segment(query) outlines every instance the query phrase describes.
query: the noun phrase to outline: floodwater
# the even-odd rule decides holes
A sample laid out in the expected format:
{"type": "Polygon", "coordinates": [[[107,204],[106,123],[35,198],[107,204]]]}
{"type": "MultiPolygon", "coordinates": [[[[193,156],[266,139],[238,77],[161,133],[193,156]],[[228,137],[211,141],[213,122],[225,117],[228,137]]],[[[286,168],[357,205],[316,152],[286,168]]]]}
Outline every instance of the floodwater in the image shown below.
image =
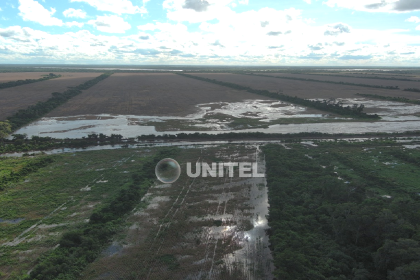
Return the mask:
{"type": "Polygon", "coordinates": [[[74,116],[54,118],[44,118],[18,130],[16,134],[26,134],[30,137],[34,135],[61,139],[86,137],[92,133],[109,135],[114,134],[119,134],[125,137],[135,137],[141,135],[155,135],[202,132],[212,134],[219,134],[229,132],[295,133],[304,132],[338,133],[401,132],[418,130],[420,126],[420,105],[402,103],[398,102],[371,100],[365,98],[335,99],[345,105],[358,104],[365,104],[366,111],[373,110],[383,119],[375,122],[343,122],[296,124],[280,124],[270,125],[266,128],[250,128],[233,130],[226,125],[230,122],[219,116],[239,118],[258,118],[262,123],[281,118],[299,117],[324,118],[328,115],[307,113],[305,108],[278,101],[262,100],[246,100],[242,102],[235,102],[231,103],[221,102],[198,104],[196,113],[183,117],[136,116],[130,115],[111,115],[107,114],[74,116]],[[189,130],[179,130],[175,127],[171,127],[169,131],[156,131],[156,127],[147,123],[174,121],[187,121],[191,125],[189,130]],[[193,127],[205,127],[211,129],[207,131],[197,130],[193,127]]]}

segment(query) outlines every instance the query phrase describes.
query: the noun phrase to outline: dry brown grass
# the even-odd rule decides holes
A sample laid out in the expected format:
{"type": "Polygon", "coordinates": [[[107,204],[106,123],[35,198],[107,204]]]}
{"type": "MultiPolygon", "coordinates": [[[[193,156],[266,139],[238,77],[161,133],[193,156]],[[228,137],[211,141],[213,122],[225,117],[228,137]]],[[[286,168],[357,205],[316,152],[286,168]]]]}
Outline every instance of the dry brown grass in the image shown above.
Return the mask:
{"type": "Polygon", "coordinates": [[[269,99],[247,92],[234,90],[227,87],[219,86],[211,83],[203,82],[169,73],[117,73],[99,83],[48,114],[49,117],[57,117],[90,114],[99,114],[104,113],[111,114],[165,116],[184,116],[196,111],[195,105],[203,103],[220,101],[227,102],[241,101],[247,99],[269,99]]]}
{"type": "Polygon", "coordinates": [[[0,89],[0,120],[3,120],[10,116],[18,110],[27,108],[28,106],[33,105],[40,101],[44,101],[51,97],[51,93],[56,92],[63,92],[69,88],[67,87],[76,86],[82,83],[100,75],[99,73],[60,73],[62,77],[40,82],[33,83],[4,89],[0,89]]]}
{"type": "Polygon", "coordinates": [[[272,78],[268,77],[223,73],[215,73],[207,74],[199,73],[194,75],[211,79],[238,84],[256,89],[268,90],[275,92],[282,90],[284,94],[308,99],[315,98],[354,98],[358,97],[355,93],[368,94],[375,94],[387,96],[394,96],[405,97],[411,99],[420,99],[420,94],[419,93],[396,90],[380,89],[356,86],[341,85],[325,83],[294,80],[272,78]]]}

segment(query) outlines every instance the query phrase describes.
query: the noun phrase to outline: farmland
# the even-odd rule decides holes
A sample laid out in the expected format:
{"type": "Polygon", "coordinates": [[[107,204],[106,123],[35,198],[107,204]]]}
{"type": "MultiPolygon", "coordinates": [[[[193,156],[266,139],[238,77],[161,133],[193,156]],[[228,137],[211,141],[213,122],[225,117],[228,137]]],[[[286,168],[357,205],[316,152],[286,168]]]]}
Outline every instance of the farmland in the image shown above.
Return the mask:
{"type": "Polygon", "coordinates": [[[317,98],[356,98],[356,93],[365,93],[382,95],[387,96],[396,96],[405,97],[411,99],[419,99],[419,94],[418,93],[395,90],[380,89],[374,88],[367,88],[358,86],[344,85],[340,85],[324,83],[305,81],[271,78],[237,74],[223,73],[208,74],[200,73],[195,75],[211,79],[238,84],[256,89],[267,90],[277,92],[280,90],[287,95],[308,99],[317,98]]]}
{"type": "Polygon", "coordinates": [[[0,90],[0,120],[3,120],[10,116],[17,111],[21,109],[26,109],[28,106],[33,105],[40,101],[44,101],[51,97],[53,92],[62,92],[73,86],[76,86],[95,77],[100,75],[97,73],[61,73],[62,77],[40,82],[8,88],[0,90]]]}
{"type": "MultiPolygon", "coordinates": [[[[360,78],[356,78],[360,76],[359,74],[357,77],[353,77],[349,74],[348,77],[336,76],[332,75],[326,76],[327,75],[305,74],[279,73],[274,74],[271,73],[263,75],[267,75],[275,77],[284,77],[288,78],[309,79],[323,81],[341,82],[359,84],[363,84],[375,86],[397,86],[401,89],[410,88],[420,88],[420,82],[416,81],[405,81],[385,79],[378,79],[360,78]]],[[[263,74],[257,72],[256,74],[263,74]]]]}
{"type": "Polygon", "coordinates": [[[71,116],[87,114],[114,114],[148,116],[185,116],[197,111],[195,105],[203,103],[214,102],[231,102],[240,101],[248,99],[261,99],[260,96],[241,91],[232,90],[224,87],[201,82],[186,78],[173,74],[146,74],[116,73],[106,80],[96,85],[50,113],[46,117],[56,117],[71,116]]]}
{"type": "Polygon", "coordinates": [[[0,73],[0,83],[19,80],[34,79],[38,79],[44,77],[44,76],[49,74],[51,72],[13,72],[9,73],[0,73]]]}
{"type": "MultiPolygon", "coordinates": [[[[33,149],[58,148],[53,152],[0,158],[0,277],[8,280],[35,279],[210,279],[341,279],[408,279],[418,264],[419,232],[419,138],[396,138],[347,141],[338,139],[348,136],[333,134],[363,131],[375,132],[385,128],[388,132],[418,129],[420,105],[362,98],[354,93],[405,96],[414,99],[418,94],[413,92],[283,79],[231,73],[202,73],[193,75],[215,79],[206,81],[171,73],[114,73],[89,85],[60,102],[41,119],[18,131],[35,137],[26,140],[24,135],[13,135],[14,140],[1,142],[4,151],[23,151],[31,154],[33,149]],[[264,96],[264,92],[248,91],[243,86],[312,99],[334,97],[347,106],[364,105],[367,113],[377,112],[383,120],[356,118],[322,111],[264,96]],[[234,176],[190,178],[186,172],[186,164],[198,162],[256,162],[260,173],[266,177],[240,178],[237,168],[234,176]],[[181,177],[173,184],[163,184],[156,180],[154,169],[158,160],[168,157],[176,159],[181,165],[181,177]],[[271,135],[269,144],[265,134],[244,134],[258,130],[275,133],[307,132],[307,136],[321,136],[311,131],[331,133],[331,139],[301,141],[302,134],[285,136],[271,135]],[[207,136],[198,134],[156,137],[147,134],[174,134],[181,130],[212,130],[207,136]],[[225,130],[244,132],[228,139],[213,133],[225,130]],[[227,81],[238,85],[219,85],[216,81],[227,81]],[[58,139],[39,138],[52,135],[58,139]]],[[[62,92],[100,75],[96,73],[59,72],[63,77],[0,91],[0,96],[9,91],[10,107],[15,101],[23,107],[51,97],[51,92],[62,92]]],[[[344,81],[380,85],[382,80],[321,76],[324,80],[344,81]]],[[[281,73],[276,75],[299,77],[304,74],[281,73]]],[[[386,81],[401,86],[405,81],[386,81]]],[[[304,75],[312,80],[318,76],[304,75]]]]}

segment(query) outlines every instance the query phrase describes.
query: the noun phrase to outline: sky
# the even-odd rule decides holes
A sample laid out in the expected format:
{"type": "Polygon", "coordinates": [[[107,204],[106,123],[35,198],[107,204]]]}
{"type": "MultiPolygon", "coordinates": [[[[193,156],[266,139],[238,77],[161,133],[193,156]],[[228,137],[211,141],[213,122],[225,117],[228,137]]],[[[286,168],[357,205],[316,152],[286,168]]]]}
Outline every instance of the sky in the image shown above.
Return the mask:
{"type": "Polygon", "coordinates": [[[2,0],[0,4],[0,64],[116,64],[139,65],[244,65],[289,66],[420,66],[420,0],[2,0]]]}

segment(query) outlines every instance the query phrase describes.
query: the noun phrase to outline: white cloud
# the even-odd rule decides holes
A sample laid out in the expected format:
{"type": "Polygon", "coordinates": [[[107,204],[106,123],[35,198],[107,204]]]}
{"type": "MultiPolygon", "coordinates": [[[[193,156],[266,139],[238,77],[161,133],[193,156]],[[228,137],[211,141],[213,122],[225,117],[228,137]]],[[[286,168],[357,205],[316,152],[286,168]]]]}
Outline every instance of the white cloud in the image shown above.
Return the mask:
{"type": "Polygon", "coordinates": [[[70,8],[68,9],[66,9],[63,13],[64,16],[67,17],[81,18],[85,18],[87,13],[80,9],[76,9],[70,8]]]}
{"type": "Polygon", "coordinates": [[[230,5],[233,4],[234,0],[165,0],[163,3],[163,8],[167,10],[167,18],[171,20],[178,21],[185,21],[193,23],[205,22],[214,19],[218,19],[229,16],[232,12],[230,5]]]}
{"type": "Polygon", "coordinates": [[[406,20],[405,21],[409,22],[418,23],[420,22],[420,18],[416,16],[412,16],[406,20]]]}
{"type": "Polygon", "coordinates": [[[415,30],[419,30],[420,32],[420,25],[418,25],[415,30]]]}
{"type": "MultiPolygon", "coordinates": [[[[203,11],[199,12],[190,8],[182,8],[186,1],[179,1],[181,6],[171,7],[169,11],[178,12],[178,18],[186,11],[192,12],[191,18],[172,22],[162,22],[154,21],[137,27],[138,33],[132,35],[108,34],[94,35],[85,30],[60,34],[49,34],[45,32],[17,26],[0,29],[0,62],[64,63],[86,63],[131,64],[135,63],[162,64],[243,64],[278,65],[416,65],[420,59],[420,47],[415,45],[419,38],[406,30],[379,30],[357,29],[345,21],[321,25],[314,24],[312,20],[303,16],[302,11],[295,9],[278,10],[271,8],[241,12],[232,11],[230,7],[233,1],[226,0],[208,1],[210,5],[203,11]],[[196,14],[208,18],[215,16],[218,20],[210,22],[200,21],[199,27],[190,32],[185,22],[195,18],[196,14]],[[221,8],[218,15],[212,10],[214,5],[221,8]]],[[[99,16],[87,23],[101,31],[111,33],[123,33],[131,27],[123,18],[116,15],[99,16]]],[[[83,23],[74,22],[62,23],[65,27],[77,26],[81,27],[83,23]]]]}
{"type": "Polygon", "coordinates": [[[0,6],[0,11],[1,13],[2,9],[0,6]]]}
{"type": "MultiPolygon", "coordinates": [[[[110,12],[118,14],[130,14],[143,13],[147,13],[147,11],[144,6],[142,7],[134,6],[131,1],[127,0],[69,0],[72,2],[84,2],[96,8],[97,10],[110,12]]],[[[144,4],[148,2],[146,1],[145,0],[144,4]]]]}
{"type": "Polygon", "coordinates": [[[311,4],[311,0],[302,0],[308,4],[311,4]]]}
{"type": "Polygon", "coordinates": [[[59,19],[51,16],[57,11],[53,8],[49,11],[42,6],[41,4],[36,1],[32,0],[19,0],[19,11],[20,11],[19,15],[26,21],[33,21],[45,26],[62,26],[63,24],[62,20],[59,19]]]}
{"type": "Polygon", "coordinates": [[[239,0],[238,3],[241,4],[248,5],[249,1],[250,0],[239,0]]]}
{"type": "Polygon", "coordinates": [[[327,0],[322,3],[330,7],[336,7],[343,8],[352,9],[360,11],[373,12],[392,12],[396,13],[407,12],[413,11],[420,10],[420,1],[416,0],[350,0],[327,0]]]}
{"type": "Polygon", "coordinates": [[[131,28],[131,25],[127,22],[124,21],[124,19],[118,16],[114,15],[108,15],[104,16],[97,16],[96,20],[91,20],[87,23],[93,25],[96,29],[103,32],[112,33],[125,33],[125,31],[131,28]]]}
{"type": "Polygon", "coordinates": [[[64,24],[68,27],[71,27],[76,26],[80,28],[83,27],[84,23],[73,21],[71,22],[67,22],[64,24]]]}

